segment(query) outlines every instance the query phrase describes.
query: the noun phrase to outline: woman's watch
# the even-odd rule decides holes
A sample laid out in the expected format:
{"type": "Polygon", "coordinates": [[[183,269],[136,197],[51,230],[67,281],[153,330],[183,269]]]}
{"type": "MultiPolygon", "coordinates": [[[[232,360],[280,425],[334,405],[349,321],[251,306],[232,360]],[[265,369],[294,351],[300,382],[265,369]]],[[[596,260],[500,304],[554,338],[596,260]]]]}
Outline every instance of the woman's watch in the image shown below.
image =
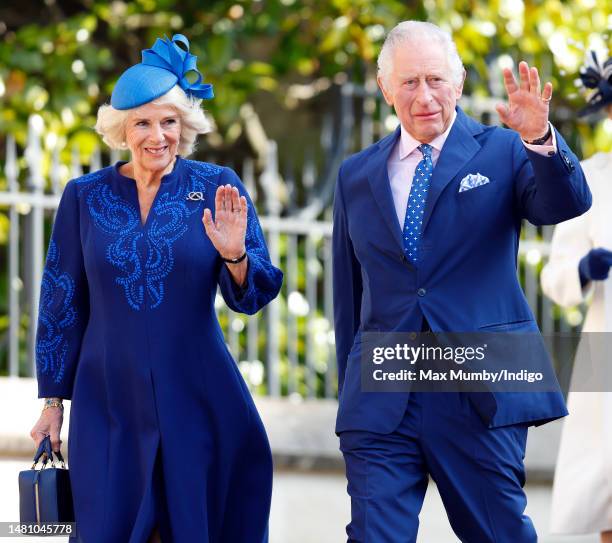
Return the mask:
{"type": "Polygon", "coordinates": [[[54,407],[58,408],[62,411],[64,410],[63,401],[61,398],[45,398],[44,400],[43,407],[43,411],[49,408],[54,407]]]}
{"type": "Polygon", "coordinates": [[[245,251],[240,257],[231,259],[226,258],[222,257],[221,258],[224,262],[232,264],[236,264],[241,262],[246,258],[247,254],[246,249],[245,251]]]}

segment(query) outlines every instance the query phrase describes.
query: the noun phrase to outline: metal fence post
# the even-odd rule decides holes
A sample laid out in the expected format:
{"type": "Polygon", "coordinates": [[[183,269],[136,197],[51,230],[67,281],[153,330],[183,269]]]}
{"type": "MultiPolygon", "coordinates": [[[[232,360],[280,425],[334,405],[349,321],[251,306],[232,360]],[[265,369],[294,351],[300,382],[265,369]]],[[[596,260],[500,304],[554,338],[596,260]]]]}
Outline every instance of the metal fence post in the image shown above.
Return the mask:
{"type": "MultiPolygon", "coordinates": [[[[267,314],[268,318],[267,327],[268,332],[267,336],[266,363],[267,371],[268,391],[270,396],[279,396],[281,391],[280,387],[279,370],[280,359],[279,354],[279,328],[280,322],[279,301],[277,297],[267,306],[267,314]]],[[[279,181],[277,147],[276,141],[268,141],[268,151],[265,170],[261,175],[260,181],[265,194],[267,212],[274,217],[279,217],[281,209],[281,204],[278,198],[278,185],[279,181]]],[[[278,265],[280,260],[279,249],[279,233],[277,228],[268,234],[268,247],[272,264],[278,265]]]]}
{"type": "MultiPolygon", "coordinates": [[[[19,214],[14,203],[9,207],[9,217],[8,260],[9,267],[8,274],[9,331],[8,338],[8,362],[9,376],[19,376],[19,345],[20,311],[19,295],[22,285],[19,275],[19,214]]],[[[8,135],[7,142],[5,172],[7,179],[9,192],[13,194],[17,193],[19,189],[18,184],[19,168],[17,158],[16,144],[13,135],[8,135]]]]}
{"type": "MultiPolygon", "coordinates": [[[[220,316],[228,315],[227,338],[236,357],[246,356],[249,363],[243,368],[259,369],[258,358],[264,362],[267,391],[270,396],[293,395],[336,397],[336,365],[334,357],[331,256],[331,217],[329,211],[336,171],[344,157],[386,134],[393,127],[385,121],[393,112],[381,99],[373,80],[364,87],[348,84],[334,88],[340,103],[322,117],[321,148],[307,150],[303,168],[289,167],[285,158],[283,170],[292,172],[281,181],[277,146],[274,141],[267,142],[266,166],[258,180],[252,159],[244,160],[242,176],[253,201],[263,203],[260,219],[268,244],[271,260],[276,265],[282,262],[286,280],[283,290],[288,306],[279,298],[270,303],[262,313],[248,318],[245,330],[235,319],[239,318],[224,307],[218,306],[220,316]],[[289,192],[289,202],[280,201],[292,183],[293,169],[303,188],[311,187],[306,206],[301,208],[296,195],[302,197],[298,187],[289,192]],[[328,334],[327,356],[321,348],[323,330],[328,334]],[[304,258],[304,276],[300,275],[302,254],[304,258]],[[327,368],[321,365],[321,356],[326,356],[327,368]],[[329,156],[321,166],[321,152],[329,156]],[[287,362],[286,375],[280,365],[287,362]],[[287,326],[285,337],[281,326],[287,326]]],[[[59,146],[52,149],[49,177],[52,195],[46,195],[42,169],[44,151],[41,147],[42,119],[36,115],[30,118],[25,158],[28,171],[24,187],[20,188],[17,149],[14,139],[8,134],[5,169],[8,188],[0,193],[0,205],[7,209],[10,222],[8,246],[8,370],[10,375],[19,375],[23,344],[19,339],[21,318],[29,313],[30,321],[27,338],[28,374],[35,369],[35,337],[44,251],[44,210],[56,211],[63,178],[82,174],[79,150],[75,146],[69,150],[67,164],[62,164],[59,146]],[[24,259],[24,268],[20,270],[20,258],[24,259]]],[[[571,326],[566,319],[554,320],[552,302],[542,297],[538,284],[539,257],[546,258],[551,230],[527,226],[523,231],[519,253],[522,258],[528,254],[522,286],[544,332],[569,330],[571,326]],[[539,240],[540,231],[545,241],[539,240]]],[[[468,99],[464,102],[477,115],[487,115],[493,111],[493,100],[468,99]]],[[[97,148],[87,163],[90,172],[102,166],[101,149],[97,148]]],[[[125,153],[110,151],[111,164],[124,157],[125,153]]]]}
{"type": "MultiPolygon", "coordinates": [[[[31,376],[36,374],[36,335],[39,301],[39,293],[41,281],[44,255],[44,211],[41,201],[34,201],[29,216],[29,240],[26,239],[29,270],[27,274],[30,293],[30,323],[28,337],[28,347],[27,352],[31,376]]],[[[25,156],[29,172],[27,186],[35,197],[43,196],[44,180],[41,169],[42,156],[41,137],[43,130],[43,119],[38,115],[33,115],[29,118],[28,127],[28,141],[25,156]]]]}

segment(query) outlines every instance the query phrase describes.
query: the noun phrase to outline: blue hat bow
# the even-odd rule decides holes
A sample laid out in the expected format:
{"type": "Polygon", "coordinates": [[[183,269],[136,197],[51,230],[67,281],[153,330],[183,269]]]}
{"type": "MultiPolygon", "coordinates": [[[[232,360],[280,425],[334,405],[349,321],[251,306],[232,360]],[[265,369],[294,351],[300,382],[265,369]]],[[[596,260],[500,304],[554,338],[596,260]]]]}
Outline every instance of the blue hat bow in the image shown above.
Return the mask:
{"type": "Polygon", "coordinates": [[[134,108],[152,101],[168,92],[172,87],[178,84],[188,96],[193,96],[199,99],[210,99],[214,97],[212,84],[202,83],[203,78],[197,67],[197,57],[189,52],[189,41],[183,34],[175,34],[170,41],[166,36],[162,39],[157,39],[153,47],[142,51],[142,61],[126,70],[120,77],[116,84],[111,97],[111,105],[116,109],[124,110],[134,108]],[[187,78],[190,73],[196,73],[196,80],[192,82],[187,78]]]}
{"type": "Polygon", "coordinates": [[[197,68],[197,57],[189,52],[189,41],[183,34],[175,34],[171,41],[165,36],[163,40],[158,38],[152,48],[148,49],[142,51],[142,64],[162,68],[175,74],[178,79],[178,83],[187,94],[202,99],[210,99],[214,97],[213,92],[213,88],[211,84],[202,84],[202,75],[197,68]],[[194,71],[197,75],[197,80],[192,84],[188,79],[186,75],[194,71]],[[184,49],[178,46],[179,43],[183,45],[184,49]]]}

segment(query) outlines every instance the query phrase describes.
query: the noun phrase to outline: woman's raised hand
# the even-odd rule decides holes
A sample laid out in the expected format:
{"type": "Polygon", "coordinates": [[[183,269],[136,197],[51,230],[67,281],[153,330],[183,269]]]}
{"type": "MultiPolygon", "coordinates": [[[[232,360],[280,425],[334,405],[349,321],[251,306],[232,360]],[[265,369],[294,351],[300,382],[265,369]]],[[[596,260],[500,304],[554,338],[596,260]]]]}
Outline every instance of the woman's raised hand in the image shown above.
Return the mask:
{"type": "Polygon", "coordinates": [[[215,218],[213,222],[211,210],[206,208],[203,215],[203,223],[208,236],[222,258],[233,259],[241,257],[245,251],[245,240],[247,221],[247,202],[245,197],[239,195],[238,189],[228,184],[219,186],[215,196],[215,218]]]}

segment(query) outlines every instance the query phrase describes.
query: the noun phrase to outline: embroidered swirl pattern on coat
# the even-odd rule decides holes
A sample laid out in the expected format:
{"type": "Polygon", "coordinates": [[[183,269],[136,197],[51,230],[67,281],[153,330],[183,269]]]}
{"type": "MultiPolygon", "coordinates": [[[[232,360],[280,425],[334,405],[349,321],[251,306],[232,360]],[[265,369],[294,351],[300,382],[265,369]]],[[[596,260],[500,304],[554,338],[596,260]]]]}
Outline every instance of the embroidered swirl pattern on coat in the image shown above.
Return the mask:
{"type": "Polygon", "coordinates": [[[51,240],[48,251],[45,269],[42,278],[36,348],[36,361],[41,374],[50,374],[55,383],[60,383],[63,379],[65,368],[65,361],[69,345],[64,333],[76,323],[78,314],[73,304],[75,292],[75,280],[66,272],[59,268],[60,254],[55,241],[51,240]]]}
{"type": "Polygon", "coordinates": [[[106,260],[122,273],[114,280],[122,287],[128,303],[133,309],[139,311],[146,305],[151,309],[158,307],[164,300],[164,281],[174,267],[173,244],[187,232],[187,219],[195,212],[203,213],[202,201],[195,205],[186,199],[189,192],[200,191],[206,196],[206,184],[214,185],[209,178],[220,173],[222,168],[214,165],[183,160],[189,174],[184,182],[179,182],[174,192],[165,192],[159,195],[150,211],[150,217],[146,228],[140,228],[140,213],[136,207],[111,191],[110,186],[99,177],[79,180],[80,184],[90,181],[85,188],[87,206],[96,226],[106,233],[115,237],[106,250],[106,260]]]}

